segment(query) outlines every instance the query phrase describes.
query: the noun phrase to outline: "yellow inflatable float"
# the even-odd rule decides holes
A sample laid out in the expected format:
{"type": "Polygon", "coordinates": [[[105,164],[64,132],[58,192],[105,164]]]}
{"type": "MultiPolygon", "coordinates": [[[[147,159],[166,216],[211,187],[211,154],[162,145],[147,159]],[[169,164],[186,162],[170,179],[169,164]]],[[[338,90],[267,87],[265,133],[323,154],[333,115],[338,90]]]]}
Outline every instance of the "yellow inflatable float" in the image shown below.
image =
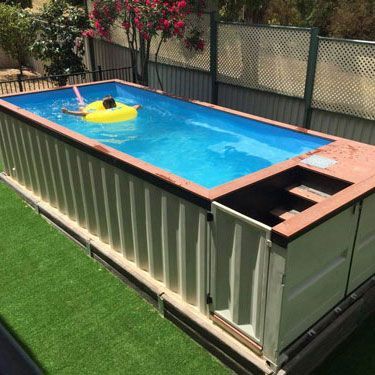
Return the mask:
{"type": "Polygon", "coordinates": [[[131,107],[119,102],[116,102],[116,107],[108,109],[104,108],[102,101],[96,101],[89,104],[83,109],[86,112],[90,112],[85,116],[85,120],[90,122],[101,123],[111,123],[127,121],[137,118],[137,111],[135,108],[131,107]]]}

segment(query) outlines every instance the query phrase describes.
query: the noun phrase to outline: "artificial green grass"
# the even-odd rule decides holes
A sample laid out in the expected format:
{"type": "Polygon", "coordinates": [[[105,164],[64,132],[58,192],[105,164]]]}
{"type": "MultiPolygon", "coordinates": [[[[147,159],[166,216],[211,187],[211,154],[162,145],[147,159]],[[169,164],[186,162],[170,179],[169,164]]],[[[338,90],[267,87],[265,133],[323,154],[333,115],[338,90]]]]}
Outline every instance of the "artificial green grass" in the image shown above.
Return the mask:
{"type": "Polygon", "coordinates": [[[375,374],[375,316],[372,315],[354,332],[341,344],[335,350],[313,374],[316,375],[330,375],[334,374],[347,375],[356,375],[375,374]]]}
{"type": "Polygon", "coordinates": [[[89,258],[72,242],[42,219],[7,187],[0,182],[0,317],[16,335],[42,368],[48,373],[71,374],[218,374],[230,373],[221,363],[171,323],[160,316],[155,309],[99,264],[89,258]]]}

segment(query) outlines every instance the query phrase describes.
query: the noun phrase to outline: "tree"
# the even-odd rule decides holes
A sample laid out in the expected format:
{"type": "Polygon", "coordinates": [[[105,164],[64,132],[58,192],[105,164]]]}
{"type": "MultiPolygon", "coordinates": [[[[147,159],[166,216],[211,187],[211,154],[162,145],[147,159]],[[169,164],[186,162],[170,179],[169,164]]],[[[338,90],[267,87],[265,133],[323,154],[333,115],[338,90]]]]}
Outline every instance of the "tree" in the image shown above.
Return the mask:
{"type": "Polygon", "coordinates": [[[0,3],[5,3],[9,5],[13,5],[16,6],[18,5],[22,7],[23,8],[31,8],[32,4],[32,0],[0,0],[0,3]]]}
{"type": "Polygon", "coordinates": [[[22,74],[22,65],[24,65],[31,45],[34,39],[34,35],[32,29],[32,22],[29,13],[18,6],[13,6],[2,3],[0,3],[0,46],[4,51],[8,55],[17,61],[21,76],[22,74]]]}
{"type": "MultiPolygon", "coordinates": [[[[159,37],[159,41],[155,56],[156,68],[158,56],[162,43],[169,39],[174,37],[184,39],[185,34],[188,34],[188,39],[185,40],[185,45],[192,49],[201,50],[204,44],[200,37],[187,26],[187,16],[194,12],[199,16],[204,6],[203,0],[95,0],[93,3],[93,9],[90,15],[92,22],[92,29],[85,33],[86,36],[93,36],[95,33],[104,38],[109,40],[111,28],[115,23],[120,23],[124,30],[126,39],[130,50],[132,64],[135,76],[140,83],[148,85],[148,68],[150,57],[150,52],[151,42],[153,38],[159,37]],[[136,63],[139,55],[140,64],[136,63]]],[[[160,76],[157,69],[158,80],[161,86],[160,76]]]]}
{"type": "Polygon", "coordinates": [[[229,21],[244,21],[252,23],[278,24],[285,25],[311,27],[319,27],[321,36],[326,36],[374,40],[375,38],[375,0],[219,0],[219,13],[222,20],[229,21]]]}
{"type": "Polygon", "coordinates": [[[255,24],[264,23],[265,15],[270,0],[219,0],[218,2],[219,12],[221,19],[227,21],[234,21],[243,20],[255,24]]]}
{"type": "Polygon", "coordinates": [[[310,15],[307,20],[307,25],[312,26],[319,27],[321,35],[328,36],[329,34],[329,27],[332,16],[335,9],[337,5],[339,0],[317,0],[312,10],[310,15]]]}
{"type": "Polygon", "coordinates": [[[329,34],[338,37],[360,39],[375,40],[375,0],[340,0],[333,12],[328,29],[329,34]]]}
{"type": "MultiPolygon", "coordinates": [[[[38,33],[38,37],[31,49],[34,55],[45,62],[45,69],[48,74],[53,76],[60,75],[83,72],[86,68],[83,62],[83,57],[85,52],[82,32],[88,28],[89,24],[85,11],[81,8],[69,5],[65,0],[50,0],[50,2],[44,5],[40,14],[35,17],[34,22],[34,26],[38,33]]],[[[55,77],[59,85],[65,85],[67,81],[67,76],[55,77]]]]}
{"type": "Polygon", "coordinates": [[[296,0],[271,0],[267,8],[265,15],[267,22],[271,24],[290,25],[300,25],[302,22],[302,16],[296,0]]]}

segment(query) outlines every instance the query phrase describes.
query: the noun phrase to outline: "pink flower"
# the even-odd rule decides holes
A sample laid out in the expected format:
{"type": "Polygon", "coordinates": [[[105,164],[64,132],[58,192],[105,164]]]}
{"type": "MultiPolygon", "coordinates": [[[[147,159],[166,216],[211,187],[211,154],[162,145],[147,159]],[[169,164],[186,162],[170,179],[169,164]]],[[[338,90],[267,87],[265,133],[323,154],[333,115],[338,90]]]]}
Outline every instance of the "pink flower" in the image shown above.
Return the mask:
{"type": "Polygon", "coordinates": [[[168,29],[170,26],[170,22],[168,20],[164,20],[163,23],[165,29],[168,29]]]}
{"type": "Polygon", "coordinates": [[[122,24],[122,25],[125,30],[129,30],[130,28],[130,23],[126,21],[125,20],[122,24]]]}
{"type": "Polygon", "coordinates": [[[183,1],[179,1],[177,4],[177,5],[180,9],[185,8],[187,4],[186,5],[186,1],[182,0],[183,1]]]}
{"type": "Polygon", "coordinates": [[[94,30],[90,29],[88,30],[86,30],[82,32],[82,36],[87,37],[94,37],[94,30]]]}
{"type": "Polygon", "coordinates": [[[204,42],[201,38],[196,44],[196,49],[202,51],[204,48],[205,43],[204,42]]]}
{"type": "Polygon", "coordinates": [[[122,4],[120,0],[116,0],[116,8],[117,12],[120,12],[122,9],[122,4]]]}
{"type": "Polygon", "coordinates": [[[185,23],[184,22],[180,20],[181,21],[177,21],[174,25],[175,28],[178,29],[182,29],[185,25],[185,23]]]}

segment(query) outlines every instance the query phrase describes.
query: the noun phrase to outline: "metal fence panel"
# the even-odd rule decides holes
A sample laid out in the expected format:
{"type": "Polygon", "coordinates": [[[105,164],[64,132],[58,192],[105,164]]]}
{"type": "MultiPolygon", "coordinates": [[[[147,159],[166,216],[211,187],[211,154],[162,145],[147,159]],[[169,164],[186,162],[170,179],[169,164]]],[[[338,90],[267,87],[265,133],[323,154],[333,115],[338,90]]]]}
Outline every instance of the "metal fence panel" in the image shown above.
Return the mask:
{"type": "Polygon", "coordinates": [[[72,85],[81,84],[103,80],[120,79],[132,82],[133,80],[133,71],[131,67],[123,67],[108,69],[102,69],[99,66],[99,69],[94,71],[86,71],[81,73],[67,74],[55,76],[44,76],[28,78],[21,78],[19,75],[17,80],[9,81],[0,81],[0,94],[9,94],[28,91],[50,89],[59,87],[62,83],[58,81],[61,79],[65,82],[64,84],[72,85]]]}
{"type": "Polygon", "coordinates": [[[324,38],[320,38],[313,97],[313,102],[312,104],[314,108],[356,116],[372,120],[375,120],[375,42],[359,42],[348,40],[341,40],[324,38]]]}
{"type": "Polygon", "coordinates": [[[310,39],[310,29],[271,27],[264,27],[241,24],[229,24],[219,23],[218,28],[218,80],[221,82],[266,91],[302,98],[304,94],[310,39]]]}
{"type": "Polygon", "coordinates": [[[311,120],[311,129],[325,133],[330,134],[357,141],[375,145],[375,126],[374,121],[364,119],[347,115],[314,109],[313,108],[311,120]]]}
{"type": "Polygon", "coordinates": [[[117,68],[125,66],[131,66],[130,52],[127,48],[120,45],[111,43],[104,40],[98,39],[94,39],[94,50],[95,62],[97,66],[100,65],[106,69],[117,68]]]}
{"type": "Polygon", "coordinates": [[[237,86],[220,83],[219,86],[219,100],[218,104],[222,106],[232,108],[234,109],[274,120],[296,125],[302,126],[303,122],[305,104],[303,100],[295,98],[280,95],[268,92],[258,91],[237,86]]]}
{"type": "MultiPolygon", "coordinates": [[[[189,69],[163,64],[159,64],[158,70],[163,84],[163,90],[171,94],[186,98],[210,102],[211,98],[211,81],[209,73],[197,70],[189,69]]],[[[149,67],[149,86],[153,88],[160,89],[160,85],[158,81],[154,63],[151,63],[149,67]]]]}

